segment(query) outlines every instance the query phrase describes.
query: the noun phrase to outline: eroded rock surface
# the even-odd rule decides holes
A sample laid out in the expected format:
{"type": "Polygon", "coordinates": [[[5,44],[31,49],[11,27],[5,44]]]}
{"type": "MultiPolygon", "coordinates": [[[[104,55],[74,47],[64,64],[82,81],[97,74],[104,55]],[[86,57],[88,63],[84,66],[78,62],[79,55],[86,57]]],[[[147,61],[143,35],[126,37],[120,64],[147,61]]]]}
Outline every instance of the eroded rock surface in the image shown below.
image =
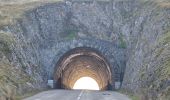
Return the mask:
{"type": "MultiPolygon", "coordinates": [[[[94,48],[101,52],[107,59],[113,68],[117,82],[122,82],[122,88],[132,92],[142,94],[145,99],[151,98],[153,100],[161,98],[169,98],[170,74],[170,2],[167,0],[162,1],[156,0],[157,1],[127,0],[123,1],[115,0],[109,0],[105,1],[91,0],[80,1],[74,0],[70,0],[66,1],[62,1],[54,3],[48,3],[34,8],[26,9],[20,19],[15,19],[15,23],[9,25],[5,24],[1,28],[2,37],[4,33],[5,35],[14,41],[7,44],[8,40],[0,39],[1,49],[0,47],[1,55],[0,59],[7,61],[12,68],[19,69],[19,72],[23,72],[26,77],[30,77],[30,79],[23,82],[21,87],[19,83],[11,82],[12,85],[21,91],[28,91],[28,88],[34,89],[46,87],[47,79],[52,79],[53,71],[54,66],[62,55],[71,49],[78,47],[89,47],[94,48]]],[[[15,78],[23,80],[17,72],[15,78]]],[[[6,74],[0,75],[6,78],[6,74]]],[[[4,16],[0,19],[3,20],[4,16]]]]}

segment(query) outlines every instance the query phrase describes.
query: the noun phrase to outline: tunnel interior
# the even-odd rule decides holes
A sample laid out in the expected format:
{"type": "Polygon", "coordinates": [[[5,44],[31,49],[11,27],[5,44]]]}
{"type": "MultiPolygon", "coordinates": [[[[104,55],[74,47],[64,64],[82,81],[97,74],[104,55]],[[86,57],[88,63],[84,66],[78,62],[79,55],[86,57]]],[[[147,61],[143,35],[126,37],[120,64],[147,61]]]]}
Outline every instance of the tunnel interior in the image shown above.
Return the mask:
{"type": "MultiPolygon", "coordinates": [[[[105,57],[98,51],[95,49],[87,47],[77,47],[79,48],[75,48],[65,53],[59,60],[55,67],[54,72],[54,79],[55,83],[54,84],[55,88],[69,89],[73,89],[73,87],[77,80],[83,77],[88,77],[92,78],[98,83],[99,89],[100,90],[113,90],[114,88],[114,75],[109,63],[105,57]]],[[[87,83],[88,85],[88,82],[87,83]]]]}

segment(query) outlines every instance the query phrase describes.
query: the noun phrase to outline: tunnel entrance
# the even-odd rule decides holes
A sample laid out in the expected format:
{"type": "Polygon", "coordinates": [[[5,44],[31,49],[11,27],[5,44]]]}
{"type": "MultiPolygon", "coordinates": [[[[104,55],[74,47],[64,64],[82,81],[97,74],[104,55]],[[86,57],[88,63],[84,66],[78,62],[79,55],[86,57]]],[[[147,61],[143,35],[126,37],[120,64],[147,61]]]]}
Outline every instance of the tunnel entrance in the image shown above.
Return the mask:
{"type": "Polygon", "coordinates": [[[98,51],[96,49],[85,47],[80,47],[73,49],[64,54],[59,60],[55,67],[54,72],[54,78],[55,82],[54,86],[57,88],[69,89],[73,89],[74,86],[77,80],[83,77],[85,77],[87,76],[95,80],[97,83],[99,87],[99,90],[110,90],[114,89],[114,82],[113,75],[114,75],[110,67],[110,65],[103,55],[98,51]]]}

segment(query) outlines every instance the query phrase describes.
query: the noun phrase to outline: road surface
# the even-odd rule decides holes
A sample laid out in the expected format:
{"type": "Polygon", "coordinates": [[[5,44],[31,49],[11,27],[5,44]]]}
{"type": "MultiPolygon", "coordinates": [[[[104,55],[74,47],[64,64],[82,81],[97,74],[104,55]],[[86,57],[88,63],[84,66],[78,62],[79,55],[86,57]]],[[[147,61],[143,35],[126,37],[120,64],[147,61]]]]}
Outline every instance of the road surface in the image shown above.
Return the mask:
{"type": "Polygon", "coordinates": [[[81,90],[51,90],[53,91],[48,91],[40,93],[31,97],[24,99],[25,100],[132,100],[130,99],[125,95],[115,92],[111,91],[97,91],[81,90]]]}

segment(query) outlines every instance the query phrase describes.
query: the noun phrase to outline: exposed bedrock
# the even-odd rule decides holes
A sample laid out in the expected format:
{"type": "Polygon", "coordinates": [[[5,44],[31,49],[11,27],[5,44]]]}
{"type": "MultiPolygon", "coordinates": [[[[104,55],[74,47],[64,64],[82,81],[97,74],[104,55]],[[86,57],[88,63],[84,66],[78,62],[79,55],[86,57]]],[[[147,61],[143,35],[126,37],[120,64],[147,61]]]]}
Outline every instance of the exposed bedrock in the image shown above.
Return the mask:
{"type": "MultiPolygon", "coordinates": [[[[8,54],[2,50],[3,59],[8,59],[10,64],[24,72],[27,76],[31,77],[31,80],[26,80],[23,87],[20,85],[15,87],[23,90],[24,85],[26,88],[39,88],[46,87],[47,81],[48,80],[54,79],[56,82],[56,86],[69,89],[73,86],[75,80],[82,76],[89,75],[98,81],[100,89],[108,89],[108,85],[110,84],[110,88],[114,89],[121,88],[134,93],[141,94],[146,100],[150,98],[154,100],[158,98],[168,98],[170,89],[170,21],[170,10],[169,1],[165,0],[161,2],[157,1],[127,0],[109,0],[105,1],[97,0],[87,0],[83,1],[71,0],[68,0],[55,3],[51,3],[29,10],[24,13],[23,18],[17,19],[16,23],[12,25],[7,25],[2,28],[2,32],[9,33],[4,35],[9,35],[8,38],[12,38],[15,42],[10,43],[9,50],[13,51],[8,54]],[[70,58],[68,63],[67,58],[74,56],[75,54],[76,57],[70,58]],[[77,75],[74,73],[82,73],[77,75]],[[58,81],[61,77],[62,81],[58,81]],[[88,66],[93,66],[89,68],[88,66]]],[[[15,77],[20,77],[19,75],[15,77]]]]}

